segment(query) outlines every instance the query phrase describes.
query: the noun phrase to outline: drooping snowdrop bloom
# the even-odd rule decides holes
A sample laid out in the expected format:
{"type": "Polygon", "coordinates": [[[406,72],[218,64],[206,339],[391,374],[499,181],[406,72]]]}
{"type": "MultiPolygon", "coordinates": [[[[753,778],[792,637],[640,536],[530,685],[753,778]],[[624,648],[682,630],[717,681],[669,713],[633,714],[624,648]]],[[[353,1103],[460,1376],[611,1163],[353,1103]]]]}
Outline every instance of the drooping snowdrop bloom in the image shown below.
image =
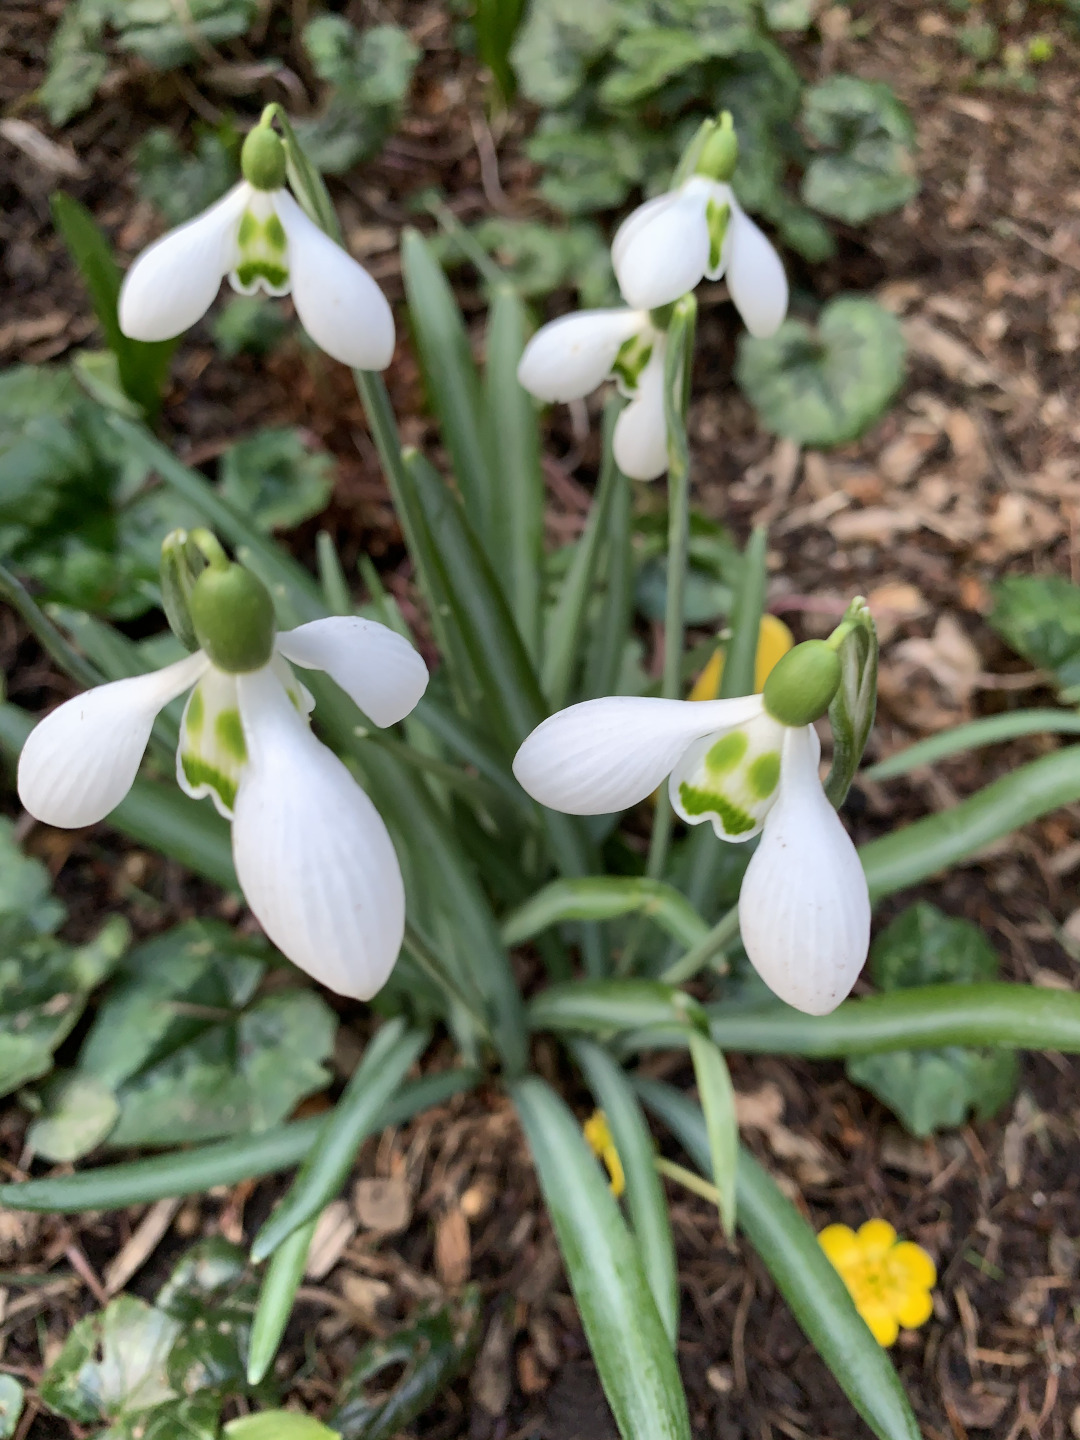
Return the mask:
{"type": "Polygon", "coordinates": [[[518,367],[518,381],[533,396],[549,403],[564,402],[584,397],[610,378],[615,380],[621,393],[631,401],[618,416],[613,435],[613,451],[618,466],[629,478],[647,481],[658,478],[667,468],[667,436],[663,394],[666,334],[654,324],[648,311],[621,307],[586,311],[565,316],[542,327],[528,342],[518,367]]]}
{"type": "Polygon", "coordinates": [[[825,642],[810,642],[791,651],[771,672],[763,695],[699,702],[637,697],[609,697],[582,702],[547,719],[526,739],[515,757],[513,771],[526,792],[544,805],[571,814],[610,814],[641,802],[668,776],[673,809],[690,825],[709,821],[719,839],[740,843],[762,835],[744,878],[739,903],[740,928],[747,954],[766,984],[785,1002],[809,1014],[826,1014],[848,995],[865,961],[869,942],[870,908],[866,881],[856,850],[823,790],[818,771],[820,745],[811,720],[824,713],[839,682],[839,662],[825,642]]]}
{"type": "Polygon", "coordinates": [[[301,323],[314,342],[329,355],[347,365],[366,370],[382,370],[390,363],[395,343],[394,318],[386,298],[368,272],[309,217],[285,187],[285,157],[282,142],[270,127],[261,124],[248,135],[242,151],[243,179],[204,213],[164,235],[139,255],[127,273],[118,299],[121,331],[137,340],[156,341],[173,338],[197,322],[210,307],[226,274],[233,289],[248,296],[261,289],[274,297],[291,293],[301,323]]]}
{"type": "Polygon", "coordinates": [[[404,929],[404,890],[396,852],[381,817],[342,762],[313,736],[307,718],[314,702],[288,663],[329,674],[378,727],[394,724],[415,708],[428,682],[426,665],[410,644],[385,626],[356,617],[323,618],[275,636],[271,597],[251,573],[227,562],[202,573],[191,596],[191,617],[202,648],[157,672],[105,684],[64,703],[38,724],[25,743],[18,766],[18,791],[26,810],[46,824],[72,829],[100,821],[124,799],[136,776],[156,716],[165,705],[189,690],[177,755],[177,780],[189,796],[210,796],[219,812],[231,821],[235,870],[247,902],[269,937],[288,958],[337,993],[367,1000],[383,986],[398,956],[404,929]]]}
{"type": "Polygon", "coordinates": [[[767,237],[742,209],[729,183],[737,156],[737,145],[728,115],[703,143],[696,170],[672,189],[637,208],[621,225],[612,244],[612,261],[621,292],[631,306],[649,310],[665,306],[695,288],[706,277],[714,280],[726,276],[731,297],[752,336],[767,337],[775,333],[785,316],[788,302],[788,285],[782,263],[767,237]]]}

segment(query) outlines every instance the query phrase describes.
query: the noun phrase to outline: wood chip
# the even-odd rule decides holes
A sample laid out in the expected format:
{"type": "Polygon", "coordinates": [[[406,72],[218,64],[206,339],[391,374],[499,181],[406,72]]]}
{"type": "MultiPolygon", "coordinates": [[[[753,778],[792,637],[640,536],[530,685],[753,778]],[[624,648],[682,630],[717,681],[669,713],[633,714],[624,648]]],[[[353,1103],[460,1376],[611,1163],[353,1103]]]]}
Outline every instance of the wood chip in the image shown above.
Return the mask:
{"type": "Polygon", "coordinates": [[[365,1228],[387,1234],[397,1233],[407,1229],[411,1219],[412,1207],[410,1191],[404,1178],[370,1178],[358,1180],[354,1189],[353,1205],[360,1224],[365,1228]]]}
{"type": "Polygon", "coordinates": [[[452,1289],[460,1287],[468,1281],[471,1269],[471,1249],[469,1223],[460,1207],[456,1207],[442,1214],[437,1223],[435,1238],[435,1262],[436,1272],[442,1284],[452,1289]]]}
{"type": "Polygon", "coordinates": [[[325,1278],[339,1261],[357,1229],[357,1223],[348,1204],[343,1200],[335,1200],[326,1206],[319,1218],[310,1245],[304,1273],[307,1278],[318,1280],[325,1278]]]}
{"type": "Polygon", "coordinates": [[[507,1317],[498,1311],[492,1319],[477,1359],[470,1383],[471,1394],[477,1405],[493,1418],[501,1417],[507,1409],[512,1389],[510,1354],[512,1335],[507,1317]]]}
{"type": "Polygon", "coordinates": [[[909,348],[918,356],[932,363],[950,379],[967,387],[1000,386],[1002,382],[995,368],[964,343],[920,316],[914,316],[902,321],[903,332],[909,348]]]}
{"type": "Polygon", "coordinates": [[[82,178],[86,173],[86,168],[74,153],[51,140],[29,122],[15,118],[0,119],[0,134],[42,169],[55,176],[63,176],[73,179],[82,178]]]}
{"type": "Polygon", "coordinates": [[[169,1197],[160,1200],[150,1207],[128,1240],[108,1265],[103,1276],[103,1283],[106,1294],[111,1297],[119,1292],[148,1260],[168,1231],[182,1203],[181,1197],[169,1197]]]}

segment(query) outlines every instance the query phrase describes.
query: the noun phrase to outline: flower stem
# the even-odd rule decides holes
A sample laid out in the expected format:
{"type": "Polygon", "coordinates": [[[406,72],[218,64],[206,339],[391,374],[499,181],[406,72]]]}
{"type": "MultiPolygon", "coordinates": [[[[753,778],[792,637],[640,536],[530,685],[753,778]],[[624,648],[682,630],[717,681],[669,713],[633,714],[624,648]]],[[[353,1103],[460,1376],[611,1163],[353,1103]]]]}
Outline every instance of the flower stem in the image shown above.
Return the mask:
{"type": "Polygon", "coordinates": [[[661,978],[667,984],[681,984],[695,975],[715,957],[723,952],[739,935],[739,922],[738,909],[735,905],[724,915],[700,941],[663,971],[661,978]]]}
{"type": "Polygon", "coordinates": [[[654,1160],[655,1168],[659,1173],[681,1185],[686,1189],[718,1206],[720,1198],[718,1188],[695,1173],[686,1168],[668,1160],[658,1155],[654,1160]]]}
{"type": "MultiPolygon", "coordinates": [[[[667,335],[664,395],[668,445],[668,502],[669,508],[666,609],[664,627],[664,661],[661,693],[664,698],[679,698],[681,687],[681,665],[685,628],[685,610],[690,502],[690,461],[686,429],[696,318],[696,299],[689,294],[676,303],[667,335]]],[[[673,816],[666,789],[662,788],[657,802],[646,870],[648,878],[662,879],[672,832],[673,816]]]]}
{"type": "Polygon", "coordinates": [[[407,923],[403,946],[422,971],[457,1004],[467,1013],[481,1036],[490,1042],[492,1037],[489,1023],[441,961],[412,926],[407,923]]]}

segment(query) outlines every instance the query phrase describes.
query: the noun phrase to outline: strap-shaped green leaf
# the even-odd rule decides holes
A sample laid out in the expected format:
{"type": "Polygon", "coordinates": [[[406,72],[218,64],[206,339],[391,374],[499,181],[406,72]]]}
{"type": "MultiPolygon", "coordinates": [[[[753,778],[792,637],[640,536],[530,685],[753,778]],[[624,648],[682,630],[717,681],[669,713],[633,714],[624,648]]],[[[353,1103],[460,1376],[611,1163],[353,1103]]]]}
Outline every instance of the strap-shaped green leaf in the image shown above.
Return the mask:
{"type": "Polygon", "coordinates": [[[484,386],[486,417],[490,432],[489,451],[492,457],[492,558],[526,648],[534,663],[540,654],[541,588],[545,488],[541,469],[538,421],[535,403],[517,381],[517,368],[525,345],[527,324],[525,310],[519,295],[508,285],[494,291],[489,312],[484,386]]]}
{"type": "Polygon", "coordinates": [[[592,979],[547,988],[534,997],[529,1006],[529,1020],[533,1029],[603,1035],[650,1026],[679,1026],[700,1021],[704,1013],[698,1002],[677,988],[660,982],[641,979],[592,979]]]}
{"type": "Polygon", "coordinates": [[[557,880],[544,887],[504,920],[501,927],[504,941],[509,945],[521,944],[546,928],[570,920],[605,920],[631,914],[640,914],[652,920],[685,947],[692,947],[708,935],[708,928],[679,891],[666,883],[641,877],[597,876],[557,880]]]}
{"type": "Polygon", "coordinates": [[[1080,734],[1080,714],[1065,709],[1031,708],[977,719],[927,738],[890,755],[862,772],[863,778],[874,780],[885,780],[909,773],[916,768],[933,764],[950,756],[1028,735],[1040,733],[1080,734]]]}
{"type": "Polygon", "coordinates": [[[375,1130],[381,1112],[428,1041],[425,1033],[407,1029],[404,1019],[397,1016],[382,1027],[368,1045],[361,1062],[352,1075],[338,1103],[322,1125],[320,1132],[285,1198],[256,1235],[252,1248],[252,1258],[257,1262],[270,1256],[293,1232],[314,1217],[341,1189],[363,1141],[375,1130]]]}
{"type": "Polygon", "coordinates": [[[634,1234],[656,1306],[670,1342],[677,1344],[679,1319],[679,1298],[676,1257],[668,1212],[667,1199],[654,1162],[655,1146],[637,1098],[623,1070],[601,1046],[578,1038],[569,1046],[606,1118],[625,1177],[626,1194],[634,1234]]]}
{"type": "Polygon", "coordinates": [[[461,314],[444,272],[419,231],[409,228],[402,235],[402,266],[411,321],[428,394],[434,408],[468,516],[489,557],[494,558],[495,539],[492,476],[483,428],[480,384],[461,314]]]}
{"type": "Polygon", "coordinates": [[[317,1216],[293,1232],[278,1248],[271,1257],[262,1283],[250,1338],[247,1365],[247,1381],[255,1387],[262,1381],[274,1359],[289,1320],[296,1292],[302,1279],[311,1243],[318,1220],[317,1216]]]}
{"type": "MultiPolygon", "coordinates": [[[[310,1151],[324,1124],[323,1116],[279,1126],[247,1139],[232,1139],[141,1160],[85,1170],[71,1175],[0,1185],[0,1204],[17,1209],[63,1213],[120,1209],[153,1202],[166,1197],[201,1193],[218,1185],[229,1186],[297,1166],[310,1151]]],[[[418,1113],[475,1086],[480,1078],[478,1071],[462,1067],[433,1074],[403,1085],[381,1109],[374,1126],[375,1132],[405,1122],[418,1113]]]]}
{"type": "MultiPolygon", "coordinates": [[[[920,1440],[920,1429],[892,1364],[859,1315],[839,1275],[823,1253],[811,1228],[749,1152],[743,1149],[739,1153],[737,1194],[739,1225],[763,1261],[799,1323],[855,1407],[880,1440],[920,1440]]],[[[639,1079],[634,1084],[647,1105],[671,1129],[705,1175],[711,1175],[710,1151],[704,1118],[699,1108],[671,1086],[639,1079]]]]}
{"type": "Polygon", "coordinates": [[[121,384],[126,395],[152,419],[157,414],[177,341],[144,342],[128,338],[120,328],[117,309],[122,277],[106,238],[89,211],[76,200],[62,192],[55,192],[51,204],[54,221],[84,280],[108,346],[116,358],[121,384]]]}
{"type": "Polygon", "coordinates": [[[510,1090],[530,1146],[542,1189],[597,1369],[623,1440],[690,1440],[689,1417],[678,1371],[636,1247],[597,1164],[582,1136],[580,1127],[561,1099],[541,1080],[528,1077],[510,1090]]]}
{"type": "Polygon", "coordinates": [[[723,1053],[710,1037],[695,1026],[688,1031],[689,1048],[704,1119],[711,1162],[710,1168],[719,1197],[718,1207],[725,1234],[733,1235],[736,1221],[736,1180],[739,1140],[734,1090],[723,1053]]]}
{"type": "Polygon", "coordinates": [[[631,481],[616,468],[601,561],[602,590],[595,611],[579,693],[581,700],[617,694],[627,645],[631,638],[634,607],[635,562],[633,550],[632,497],[631,481]]]}
{"type": "Polygon", "coordinates": [[[863,845],[859,851],[872,895],[875,900],[923,880],[966,859],[999,838],[1050,811],[1080,799],[1080,746],[1069,746],[1020,767],[947,810],[919,820],[863,845]]]}

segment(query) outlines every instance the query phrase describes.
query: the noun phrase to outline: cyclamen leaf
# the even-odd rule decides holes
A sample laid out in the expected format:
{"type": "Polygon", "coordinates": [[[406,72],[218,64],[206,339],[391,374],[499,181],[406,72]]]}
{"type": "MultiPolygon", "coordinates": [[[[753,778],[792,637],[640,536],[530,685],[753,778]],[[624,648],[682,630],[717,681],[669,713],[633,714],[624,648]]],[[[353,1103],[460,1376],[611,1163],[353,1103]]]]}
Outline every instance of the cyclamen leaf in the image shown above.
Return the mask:
{"type": "Polygon", "coordinates": [[[989,618],[991,625],[1013,649],[1038,667],[1052,672],[1064,702],[1074,703],[1080,696],[1080,588],[1060,575],[1009,576],[997,583],[993,592],[994,606],[989,618]]]}
{"type": "Polygon", "coordinates": [[[41,1397],[50,1408],[79,1423],[91,1424],[145,1411],[176,1397],[167,1375],[168,1356],[181,1328],[178,1321],[134,1296],[123,1295],[112,1301],[104,1311],[79,1321],[69,1334],[59,1355],[46,1372],[40,1387],[41,1397]]]}
{"type": "Polygon", "coordinates": [[[816,210],[852,224],[860,224],[875,215],[899,208],[918,191],[919,185],[913,166],[914,129],[910,116],[887,85],[836,74],[805,92],[803,118],[807,129],[820,142],[838,153],[817,155],[808,166],[802,184],[802,199],[816,210]]]}

